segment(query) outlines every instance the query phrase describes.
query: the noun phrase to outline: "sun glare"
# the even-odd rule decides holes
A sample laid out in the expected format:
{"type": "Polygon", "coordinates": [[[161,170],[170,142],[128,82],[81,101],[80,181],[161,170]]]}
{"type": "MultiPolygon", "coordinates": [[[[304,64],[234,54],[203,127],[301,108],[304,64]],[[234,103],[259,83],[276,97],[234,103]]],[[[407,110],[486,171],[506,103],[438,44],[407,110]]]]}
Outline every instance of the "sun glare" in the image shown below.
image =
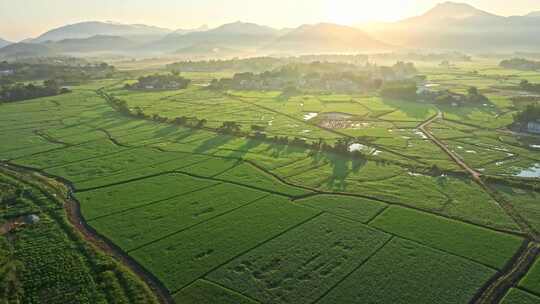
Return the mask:
{"type": "Polygon", "coordinates": [[[369,21],[392,21],[400,19],[408,13],[411,4],[404,1],[391,1],[392,3],[383,0],[375,1],[342,0],[340,1],[325,1],[325,11],[328,21],[343,24],[354,24],[369,21]]]}

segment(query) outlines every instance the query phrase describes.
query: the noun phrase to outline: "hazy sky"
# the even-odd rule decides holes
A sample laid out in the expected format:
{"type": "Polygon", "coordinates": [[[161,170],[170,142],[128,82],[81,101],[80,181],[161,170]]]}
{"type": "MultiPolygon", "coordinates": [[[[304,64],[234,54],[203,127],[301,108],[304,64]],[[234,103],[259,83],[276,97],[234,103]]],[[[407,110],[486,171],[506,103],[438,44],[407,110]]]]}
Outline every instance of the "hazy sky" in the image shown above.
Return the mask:
{"type": "MultiPolygon", "coordinates": [[[[110,21],[125,23],[145,23],[174,29],[196,27],[205,24],[216,26],[224,23],[238,21],[255,22],[276,27],[293,27],[304,23],[331,22],[346,24],[353,24],[372,20],[390,21],[421,14],[442,0],[0,0],[0,37],[15,41],[30,37],[34,37],[48,30],[65,24],[91,20],[110,21]]],[[[465,2],[487,11],[502,15],[519,15],[540,9],[540,0],[463,0],[465,2]]]]}

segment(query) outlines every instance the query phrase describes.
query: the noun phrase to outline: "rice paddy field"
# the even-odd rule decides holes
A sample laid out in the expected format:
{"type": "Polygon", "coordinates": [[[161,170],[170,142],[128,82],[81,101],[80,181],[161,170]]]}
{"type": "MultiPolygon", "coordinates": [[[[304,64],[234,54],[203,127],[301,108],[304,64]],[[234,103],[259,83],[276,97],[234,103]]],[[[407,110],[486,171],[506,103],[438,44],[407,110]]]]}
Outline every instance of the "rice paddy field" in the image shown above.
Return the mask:
{"type": "MultiPolygon", "coordinates": [[[[84,220],[101,236],[115,244],[160,283],[177,303],[473,303],[493,280],[510,270],[526,243],[538,241],[540,229],[540,195],[537,187],[523,187],[537,182],[540,177],[540,136],[511,133],[505,129],[520,106],[511,102],[513,92],[496,88],[518,83],[523,79],[540,82],[539,73],[502,70],[493,62],[479,61],[448,69],[433,65],[419,65],[420,72],[426,75],[429,83],[462,92],[472,85],[486,92],[491,102],[486,105],[447,107],[421,102],[389,100],[373,95],[301,95],[282,100],[279,92],[227,91],[221,92],[206,90],[202,85],[218,75],[189,73],[197,82],[184,91],[125,91],[123,84],[133,79],[113,79],[76,87],[69,94],[0,105],[0,161],[38,171],[66,182],[79,203],[84,220]],[[212,132],[226,121],[236,121],[244,132],[256,126],[264,129],[269,137],[279,136],[331,143],[346,137],[367,157],[360,159],[343,154],[212,132]],[[172,119],[183,116],[205,119],[209,128],[195,129],[125,115],[117,111],[96,92],[98,88],[151,116],[155,114],[172,119]],[[436,116],[426,129],[463,163],[483,175],[496,178],[498,182],[480,183],[419,127],[436,116]]],[[[539,260],[526,276],[501,296],[503,303],[540,303],[539,260]]],[[[75,284],[91,292],[97,288],[83,272],[75,284]]],[[[67,292],[49,303],[59,303],[71,293],[67,292]]],[[[103,280],[119,280],[104,274],[103,280]]]]}

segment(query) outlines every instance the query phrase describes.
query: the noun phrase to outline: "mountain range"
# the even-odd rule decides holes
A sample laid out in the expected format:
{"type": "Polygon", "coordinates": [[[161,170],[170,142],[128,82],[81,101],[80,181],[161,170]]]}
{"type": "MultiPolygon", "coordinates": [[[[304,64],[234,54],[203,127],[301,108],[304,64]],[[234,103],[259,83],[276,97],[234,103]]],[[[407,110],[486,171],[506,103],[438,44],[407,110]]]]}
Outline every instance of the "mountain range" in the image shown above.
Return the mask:
{"type": "Polygon", "coordinates": [[[536,12],[532,12],[526,15],[526,17],[540,17],[540,11],[534,11],[536,12]]]}
{"type": "Polygon", "coordinates": [[[231,57],[235,56],[285,54],[290,55],[312,53],[360,53],[409,49],[446,50],[485,52],[486,51],[540,51],[540,11],[521,16],[502,17],[476,8],[467,4],[444,1],[422,15],[391,23],[373,23],[354,27],[325,23],[305,25],[289,29],[277,29],[252,23],[237,22],[227,24],[211,29],[206,26],[194,29],[185,29],[173,30],[152,26],[136,24],[134,25],[92,21],[68,25],[51,30],[34,39],[26,40],[22,43],[9,44],[0,39],[0,57],[27,56],[46,56],[64,54],[82,55],[94,53],[120,54],[129,56],[146,55],[179,55],[189,57],[231,57]]]}
{"type": "Polygon", "coordinates": [[[303,25],[296,29],[290,30],[286,33],[280,36],[269,44],[265,46],[265,50],[287,53],[292,51],[305,54],[314,53],[353,53],[371,51],[385,51],[392,50],[394,47],[379,41],[371,37],[363,31],[352,27],[326,23],[311,25],[303,25]]]}
{"type": "Polygon", "coordinates": [[[403,47],[421,49],[436,49],[470,51],[540,51],[540,17],[540,12],[533,12],[524,16],[503,17],[476,8],[467,4],[452,2],[445,2],[439,4],[424,14],[419,16],[392,23],[377,23],[358,27],[367,31],[370,35],[403,47]]]}
{"type": "Polygon", "coordinates": [[[0,48],[2,48],[10,44],[12,43],[8,41],[1,38],[0,39],[0,48]]]}
{"type": "Polygon", "coordinates": [[[118,36],[129,37],[135,39],[142,37],[159,37],[172,32],[171,30],[152,26],[136,24],[132,25],[114,23],[110,22],[103,22],[92,21],[66,25],[49,31],[30,41],[36,43],[51,41],[58,41],[68,39],[84,39],[99,35],[118,36]]]}
{"type": "Polygon", "coordinates": [[[216,28],[203,31],[192,32],[184,34],[173,33],[166,36],[162,39],[150,44],[145,45],[147,49],[152,50],[156,49],[167,52],[175,51],[184,48],[196,46],[202,44],[214,47],[252,49],[254,50],[275,39],[279,36],[279,31],[270,27],[249,23],[237,22],[235,23],[226,24],[216,28]]]}

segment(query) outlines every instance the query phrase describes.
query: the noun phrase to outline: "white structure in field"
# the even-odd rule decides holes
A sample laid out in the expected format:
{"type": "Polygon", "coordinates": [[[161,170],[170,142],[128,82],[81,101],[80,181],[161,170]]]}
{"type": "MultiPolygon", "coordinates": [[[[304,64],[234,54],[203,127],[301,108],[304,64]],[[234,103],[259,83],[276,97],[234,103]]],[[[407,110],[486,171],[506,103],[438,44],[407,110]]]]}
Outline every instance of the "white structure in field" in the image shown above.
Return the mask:
{"type": "Polygon", "coordinates": [[[14,71],[12,70],[0,70],[0,76],[9,76],[14,74],[14,71]]]}
{"type": "Polygon", "coordinates": [[[540,121],[532,121],[528,123],[527,128],[528,132],[535,133],[536,133],[540,134],[540,121]]]}

